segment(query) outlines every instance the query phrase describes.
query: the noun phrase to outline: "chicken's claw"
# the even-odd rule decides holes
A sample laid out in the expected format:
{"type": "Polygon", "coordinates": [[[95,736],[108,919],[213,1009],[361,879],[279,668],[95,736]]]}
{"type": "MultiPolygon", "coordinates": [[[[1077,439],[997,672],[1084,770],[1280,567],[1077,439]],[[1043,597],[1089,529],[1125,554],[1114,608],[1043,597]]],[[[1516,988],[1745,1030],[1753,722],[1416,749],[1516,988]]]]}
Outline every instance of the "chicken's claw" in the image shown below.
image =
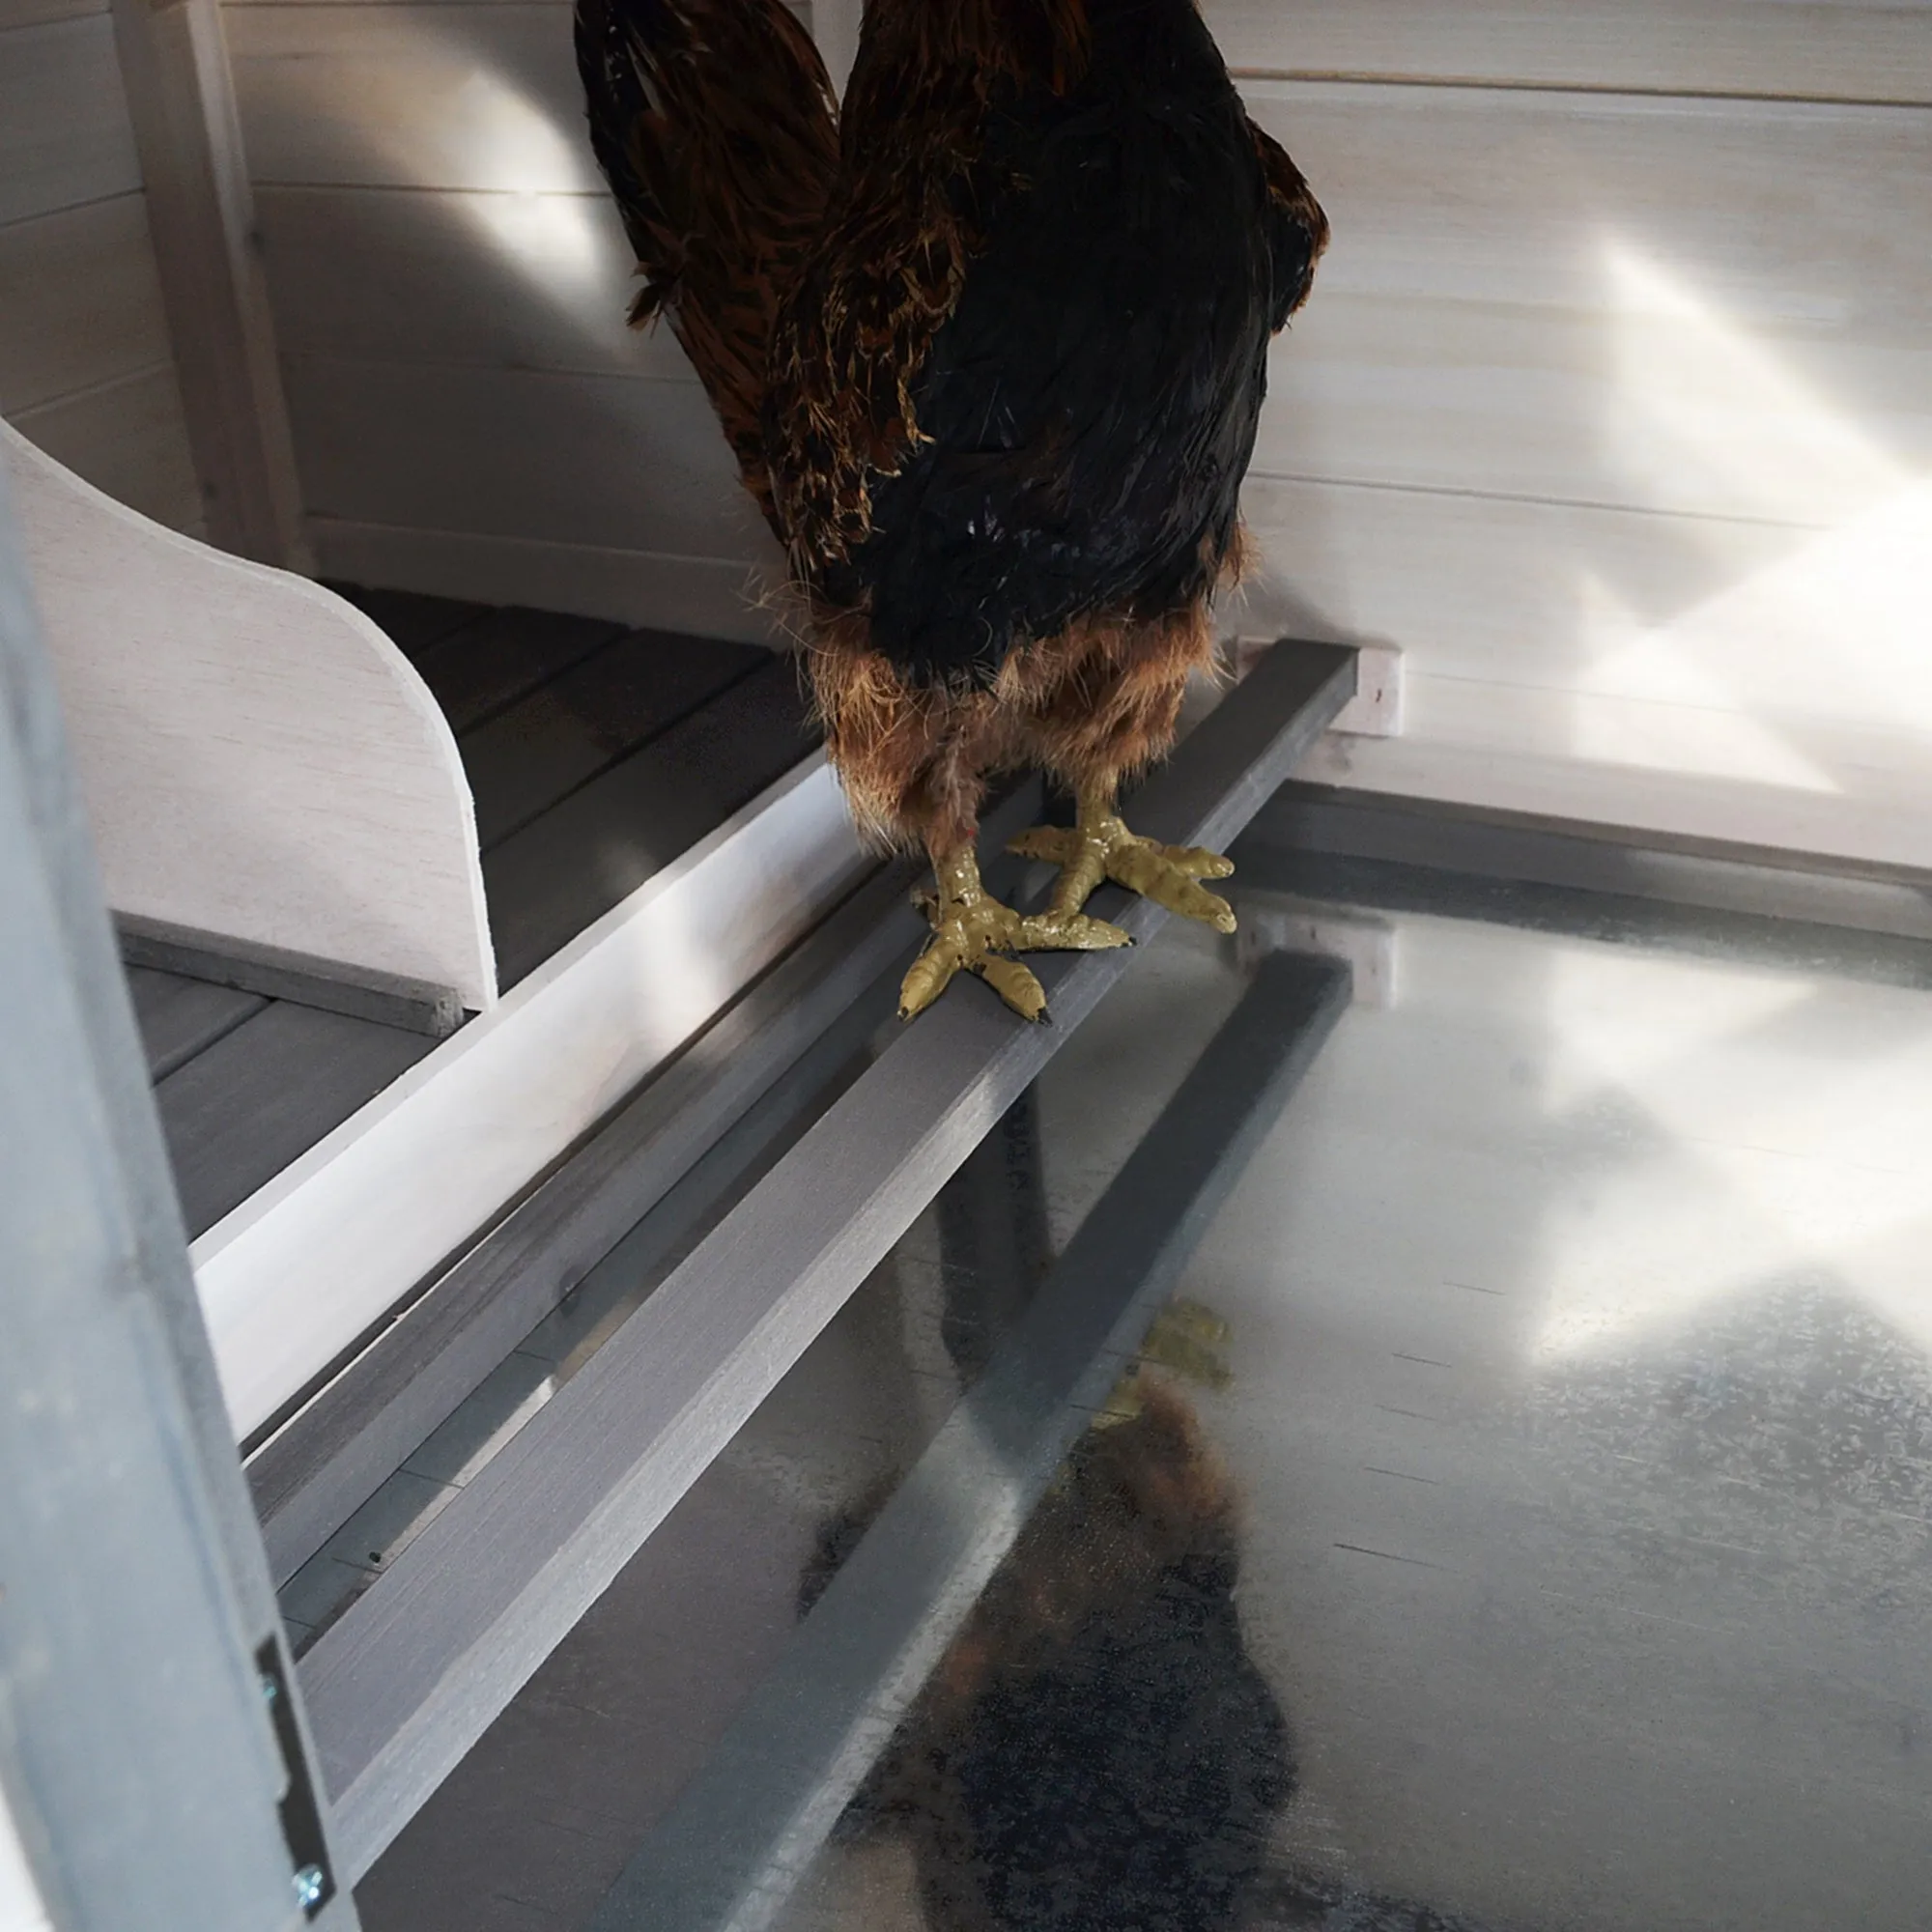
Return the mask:
{"type": "Polygon", "coordinates": [[[921,900],[935,936],[908,971],[901,988],[900,1018],[910,1020],[932,1004],[961,970],[981,978],[1013,1010],[1032,1023],[1046,1019],[1046,995],[1038,980],[1013,953],[1034,951],[1096,951],[1132,944],[1128,934],[1109,923],[1079,913],[1047,912],[1022,916],[986,894],[979,884],[977,870],[956,860],[941,877],[940,890],[921,900]]]}
{"type": "Polygon", "coordinates": [[[1228,901],[1200,885],[1202,878],[1228,878],[1235,868],[1227,858],[1201,848],[1169,846],[1132,834],[1119,816],[1110,812],[1086,816],[1078,827],[1037,827],[1012,839],[1008,850],[1023,857],[1060,865],[1063,875],[1055,894],[1055,913],[1069,917],[1102,882],[1109,880],[1183,916],[1198,920],[1227,934],[1236,930],[1236,916],[1228,901]]]}

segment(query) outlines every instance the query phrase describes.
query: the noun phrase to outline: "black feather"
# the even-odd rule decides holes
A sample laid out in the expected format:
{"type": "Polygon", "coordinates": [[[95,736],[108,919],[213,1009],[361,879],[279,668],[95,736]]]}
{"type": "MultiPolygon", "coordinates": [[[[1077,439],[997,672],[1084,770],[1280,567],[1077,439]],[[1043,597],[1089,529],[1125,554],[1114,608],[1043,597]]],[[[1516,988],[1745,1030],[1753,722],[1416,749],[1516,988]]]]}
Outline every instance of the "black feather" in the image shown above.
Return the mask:
{"type": "Polygon", "coordinates": [[[873,644],[922,683],[988,683],[1015,644],[1054,636],[1082,614],[1164,614],[1209,591],[1231,543],[1266,384],[1266,344],[1293,288],[1306,287],[1311,243],[1272,207],[1242,105],[1192,0],[1090,0],[1091,60],[1071,90],[1009,87],[994,98],[976,172],[957,190],[972,196],[986,247],[972,263],[958,306],[937,335],[914,392],[923,443],[899,473],[874,487],[872,534],[824,586],[836,603],[869,602],[873,644]]]}

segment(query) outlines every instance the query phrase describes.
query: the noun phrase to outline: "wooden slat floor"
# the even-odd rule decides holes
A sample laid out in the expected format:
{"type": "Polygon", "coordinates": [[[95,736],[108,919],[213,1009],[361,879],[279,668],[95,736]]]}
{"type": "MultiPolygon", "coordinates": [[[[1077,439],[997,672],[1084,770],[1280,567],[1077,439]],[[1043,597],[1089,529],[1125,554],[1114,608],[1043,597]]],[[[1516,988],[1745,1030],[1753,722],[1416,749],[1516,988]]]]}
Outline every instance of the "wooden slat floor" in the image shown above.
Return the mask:
{"type": "MultiPolygon", "coordinates": [[[[794,667],[761,649],[557,614],[336,584],[388,633],[417,667],[453,724],[475,798],[489,904],[504,988],[519,980],[784,773],[812,744],[794,667]]],[[[434,1048],[425,1036],[138,968],[128,976],[190,1236],[204,1233],[434,1048]]]]}

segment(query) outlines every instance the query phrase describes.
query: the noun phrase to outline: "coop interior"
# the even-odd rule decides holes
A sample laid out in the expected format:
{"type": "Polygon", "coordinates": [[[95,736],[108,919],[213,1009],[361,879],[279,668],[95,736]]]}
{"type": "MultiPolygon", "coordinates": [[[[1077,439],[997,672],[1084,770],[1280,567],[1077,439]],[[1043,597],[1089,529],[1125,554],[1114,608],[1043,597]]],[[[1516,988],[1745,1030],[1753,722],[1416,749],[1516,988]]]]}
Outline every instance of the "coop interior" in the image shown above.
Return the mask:
{"type": "MultiPolygon", "coordinates": [[[[67,725],[213,1356],[318,1746],[342,1932],[1056,1932],[1056,1927],[1480,1932],[1910,1932],[1932,1899],[1932,46],[1929,0],[1200,0],[1251,117],[1294,154],[1334,227],[1308,306],[1277,340],[1242,514],[1256,550],[1157,809],[1235,831],[1236,936],[1151,926],[1022,1068],[981,986],[905,1029],[892,993],[922,934],[910,868],[854,833],[799,670],[805,617],[693,368],[668,328],[628,327],[636,263],[589,144],[565,0],[0,0],[0,462],[67,725]]],[[[0,1801],[0,1932],[69,1925],[0,1801]]],[[[800,0],[836,86],[856,58],[861,0],[800,0]]]]}

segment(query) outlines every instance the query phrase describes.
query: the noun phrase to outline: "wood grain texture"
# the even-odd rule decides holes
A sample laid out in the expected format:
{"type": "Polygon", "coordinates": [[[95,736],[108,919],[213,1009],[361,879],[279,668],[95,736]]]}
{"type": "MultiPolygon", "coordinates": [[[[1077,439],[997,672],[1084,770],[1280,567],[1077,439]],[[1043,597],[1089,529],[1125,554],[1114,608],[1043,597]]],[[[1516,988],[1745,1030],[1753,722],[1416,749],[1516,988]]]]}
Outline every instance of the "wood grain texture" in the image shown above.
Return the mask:
{"type": "Polygon", "coordinates": [[[252,191],[217,0],[176,0],[162,8],[141,0],[111,0],[116,49],[145,183],[159,277],[210,538],[226,550],[282,568],[313,568],[300,526],[300,504],[270,310],[255,234],[252,191]]]}
{"type": "Polygon", "coordinates": [[[1229,63],[1237,69],[1451,81],[1475,80],[1548,87],[1757,95],[1932,103],[1932,10],[1920,0],[1358,0],[1337,7],[1315,0],[1208,0],[1204,10],[1229,63]]]}
{"type": "Polygon", "coordinates": [[[598,376],[302,359],[289,363],[289,391],[309,508],[319,517],[352,522],[768,563],[774,581],[782,582],[782,559],[741,486],[707,399],[695,384],[598,376]]]}
{"type": "Polygon", "coordinates": [[[203,526],[203,506],[188,443],[178,381],[170,361],[138,374],[17,412],[10,420],[38,447],[120,504],[175,531],[198,534],[203,526]]]}
{"type": "Polygon", "coordinates": [[[103,12],[98,14],[60,18],[0,32],[0,223],[24,219],[139,189],[141,175],[121,81],[111,22],[103,12]]]}
{"type": "Polygon", "coordinates": [[[459,736],[495,713],[524,697],[611,641],[621,631],[612,622],[512,607],[480,612],[475,620],[434,642],[420,654],[419,668],[459,736]]]}
{"type": "Polygon", "coordinates": [[[270,185],[257,196],[265,257],[285,352],[293,355],[619,373],[695,382],[696,377],[668,326],[632,330],[625,319],[636,289],[634,258],[608,194],[510,192],[439,188],[270,185]]]}
{"type": "Polygon", "coordinates": [[[0,35],[21,27],[88,17],[108,13],[108,0],[0,0],[0,35]]]}
{"type": "Polygon", "coordinates": [[[110,901],[119,911],[454,988],[474,1009],[493,1003],[495,977],[469,792],[451,733],[428,691],[393,644],[353,608],[308,582],[244,562],[154,526],[88,486],[9,428],[0,429],[110,901]]]}
{"type": "Polygon", "coordinates": [[[12,416],[100,384],[143,374],[168,363],[171,353],[143,195],[131,192],[59,213],[0,226],[0,288],[7,292],[0,309],[0,412],[12,416]]]}
{"type": "Polygon", "coordinates": [[[320,556],[330,572],[442,595],[470,594],[505,604],[522,604],[725,639],[770,644],[781,640],[783,632],[776,614],[758,601],[765,577],[757,565],[731,558],[679,556],[632,549],[525,540],[446,530],[318,519],[310,526],[320,556]]]}
{"type": "Polygon", "coordinates": [[[1335,224],[1312,303],[1278,348],[1257,466],[1263,471],[1818,525],[1834,523],[1905,469],[1932,467],[1932,358],[1922,327],[1932,290],[1932,113],[1774,103],[1594,99],[1463,90],[1264,85],[1250,90],[1254,112],[1304,163],[1335,224]]]}
{"type": "Polygon", "coordinates": [[[805,764],[681,856],[326,1140],[194,1244],[196,1277],[237,1436],[246,1438],[358,1336],[481,1229],[847,893],[866,868],[835,783],[822,764],[805,764]]]}
{"type": "Polygon", "coordinates": [[[620,638],[470,732],[460,745],[477,805],[478,836],[487,856],[491,848],[636,750],[772,661],[769,654],[752,647],[655,633],[633,633],[620,638]]]}
{"type": "Polygon", "coordinates": [[[1347,740],[1317,754],[1324,769],[1380,788],[1444,796],[1865,858],[1926,864],[1932,810],[1932,701],[1923,694],[1916,570],[1925,547],[1913,523],[1826,535],[1780,526],[1402,491],[1261,481],[1251,483],[1244,503],[1267,565],[1230,622],[1248,634],[1280,630],[1397,644],[1404,653],[1407,714],[1400,740],[1347,740]]]}
{"type": "Polygon", "coordinates": [[[195,1057],[158,1086],[156,1095],[190,1239],[199,1236],[323,1138],[434,1047],[425,1036],[288,1003],[274,1003],[195,1057]]]}
{"type": "Polygon", "coordinates": [[[150,1078],[158,1083],[267,1006],[262,996],[144,967],[128,967],[127,977],[147,1057],[150,1078]]]}
{"type": "Polygon", "coordinates": [[[492,0],[491,4],[318,5],[291,3],[227,9],[229,41],[253,176],[262,185],[330,183],[538,192],[603,192],[587,141],[580,135],[583,111],[565,9],[523,0],[492,0]]]}
{"type": "Polygon", "coordinates": [[[811,746],[797,666],[781,658],[730,687],[712,702],[622,761],[488,854],[484,867],[505,984],[512,984],[641,885],[721,819],[738,810],[809,753],[811,746]]]}
{"type": "Polygon", "coordinates": [[[417,667],[445,638],[490,613],[488,605],[326,580],[324,585],[346,599],[373,620],[417,667]]]}

